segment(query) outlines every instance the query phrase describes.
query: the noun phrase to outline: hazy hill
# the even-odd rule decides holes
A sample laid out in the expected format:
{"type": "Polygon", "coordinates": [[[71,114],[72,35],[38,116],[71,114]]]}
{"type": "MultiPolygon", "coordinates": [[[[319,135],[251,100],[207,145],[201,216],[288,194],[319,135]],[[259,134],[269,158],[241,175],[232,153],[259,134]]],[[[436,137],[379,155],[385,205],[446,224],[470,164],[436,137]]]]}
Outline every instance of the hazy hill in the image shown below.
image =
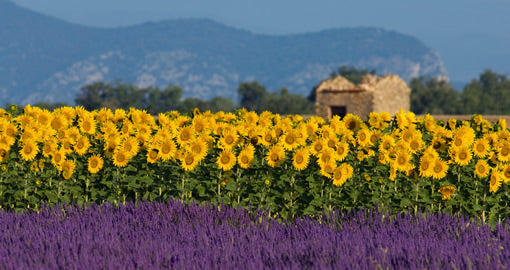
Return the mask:
{"type": "Polygon", "coordinates": [[[118,80],[135,83],[142,87],[151,85],[163,87],[171,83],[182,86],[186,97],[193,96],[208,99],[218,95],[235,98],[237,87],[240,81],[257,80],[271,91],[286,86],[293,93],[308,94],[311,88],[341,65],[345,64],[365,68],[375,68],[380,73],[395,73],[407,80],[414,76],[446,76],[446,71],[438,54],[414,37],[376,28],[341,28],[312,33],[274,36],[257,34],[223,25],[210,20],[198,19],[185,19],[146,23],[127,27],[106,29],[81,26],[43,15],[20,7],[6,0],[0,0],[0,103],[12,102],[26,104],[41,101],[63,101],[72,103],[81,86],[99,80],[107,81],[118,80]]]}

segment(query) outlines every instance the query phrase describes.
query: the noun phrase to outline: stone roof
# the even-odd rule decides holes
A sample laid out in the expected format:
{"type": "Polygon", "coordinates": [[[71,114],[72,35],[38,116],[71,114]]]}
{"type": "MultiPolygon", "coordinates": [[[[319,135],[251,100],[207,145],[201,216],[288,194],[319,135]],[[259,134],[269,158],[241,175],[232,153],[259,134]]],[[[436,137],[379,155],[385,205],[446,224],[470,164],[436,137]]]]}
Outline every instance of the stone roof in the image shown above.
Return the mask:
{"type": "Polygon", "coordinates": [[[344,77],[340,76],[330,79],[324,81],[317,87],[316,92],[317,93],[324,91],[333,92],[344,92],[367,91],[374,91],[377,89],[383,89],[389,87],[393,87],[399,85],[405,86],[407,89],[407,84],[398,76],[393,74],[382,76],[377,76],[370,74],[366,74],[368,75],[363,76],[359,85],[355,85],[344,77]]]}

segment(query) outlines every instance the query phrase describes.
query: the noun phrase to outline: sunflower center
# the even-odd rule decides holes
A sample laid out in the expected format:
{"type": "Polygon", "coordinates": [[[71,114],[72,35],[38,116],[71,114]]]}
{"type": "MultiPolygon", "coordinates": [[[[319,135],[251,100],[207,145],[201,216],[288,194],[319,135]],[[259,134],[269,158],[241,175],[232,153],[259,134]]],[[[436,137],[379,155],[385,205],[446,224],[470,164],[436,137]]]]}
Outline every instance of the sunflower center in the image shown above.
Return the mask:
{"type": "Polygon", "coordinates": [[[436,173],[440,173],[442,170],[442,166],[441,165],[438,165],[434,166],[434,172],[436,173]]]}
{"type": "Polygon", "coordinates": [[[468,156],[467,153],[463,152],[459,153],[459,159],[462,160],[466,160],[468,156]]]}
{"type": "Polygon", "coordinates": [[[299,163],[303,163],[304,159],[305,158],[301,155],[297,155],[295,161],[296,159],[296,163],[301,164],[299,163]]]}
{"type": "Polygon", "coordinates": [[[290,135],[286,136],[285,142],[288,144],[293,144],[295,141],[295,139],[293,135],[290,135]]]}
{"type": "Polygon", "coordinates": [[[170,151],[170,147],[167,145],[163,145],[161,151],[163,154],[168,154],[170,151]]]}
{"type": "Polygon", "coordinates": [[[510,179],[510,169],[508,169],[504,171],[504,175],[506,179],[510,179]]]}
{"type": "Polygon", "coordinates": [[[91,160],[90,166],[93,168],[96,168],[98,165],[98,161],[96,160],[91,160]]]}
{"type": "Polygon", "coordinates": [[[341,170],[336,170],[334,173],[334,178],[336,179],[340,179],[342,178],[342,174],[341,170]]]}
{"type": "Polygon", "coordinates": [[[463,142],[461,138],[456,138],[454,142],[454,143],[456,146],[460,146],[464,143],[463,142]]]}
{"type": "Polygon", "coordinates": [[[231,136],[227,136],[225,139],[225,142],[230,145],[231,144],[233,144],[234,140],[235,139],[231,136]]]}
{"type": "Polygon", "coordinates": [[[29,145],[27,145],[24,149],[24,153],[26,154],[30,154],[32,151],[32,147],[29,145]]]}
{"type": "Polygon", "coordinates": [[[266,134],[268,135],[265,135],[264,140],[269,143],[270,142],[272,141],[272,136],[270,134],[266,134]]]}
{"type": "Polygon", "coordinates": [[[270,154],[272,155],[270,156],[272,161],[277,161],[279,158],[277,154],[276,153],[272,153],[274,154],[270,154]]]}
{"type": "Polygon", "coordinates": [[[481,153],[485,151],[485,146],[482,144],[477,144],[476,147],[477,152],[481,153]]]}
{"type": "Polygon", "coordinates": [[[185,159],[185,161],[186,165],[190,165],[193,164],[194,160],[192,156],[187,156],[185,159]]]}
{"type": "Polygon", "coordinates": [[[228,164],[230,160],[230,157],[226,155],[223,155],[221,158],[221,163],[224,164],[228,164]]]}
{"type": "Polygon", "coordinates": [[[322,144],[318,143],[320,144],[316,144],[314,147],[317,152],[320,152],[323,148],[322,144]]]}
{"type": "Polygon", "coordinates": [[[397,160],[400,166],[401,165],[405,165],[407,160],[406,157],[402,156],[399,156],[398,160],[397,160]]]}
{"type": "Polygon", "coordinates": [[[248,163],[249,162],[249,158],[246,156],[242,156],[241,158],[241,162],[244,163],[248,163]]]}
{"type": "Polygon", "coordinates": [[[510,151],[510,149],[508,147],[504,147],[503,149],[502,147],[501,154],[501,155],[505,156],[509,155],[510,151]]]}
{"type": "Polygon", "coordinates": [[[421,166],[422,170],[424,171],[428,170],[430,166],[429,162],[425,161],[427,162],[423,162],[421,166]]]}
{"type": "Polygon", "coordinates": [[[157,157],[157,152],[156,151],[152,151],[149,153],[149,157],[152,159],[158,158],[157,157]]]}
{"type": "Polygon", "coordinates": [[[484,166],[479,166],[478,168],[478,172],[481,174],[485,173],[486,169],[484,166]]]}
{"type": "Polygon", "coordinates": [[[121,162],[125,161],[125,156],[123,154],[119,154],[117,155],[117,159],[120,163],[121,162]]]}

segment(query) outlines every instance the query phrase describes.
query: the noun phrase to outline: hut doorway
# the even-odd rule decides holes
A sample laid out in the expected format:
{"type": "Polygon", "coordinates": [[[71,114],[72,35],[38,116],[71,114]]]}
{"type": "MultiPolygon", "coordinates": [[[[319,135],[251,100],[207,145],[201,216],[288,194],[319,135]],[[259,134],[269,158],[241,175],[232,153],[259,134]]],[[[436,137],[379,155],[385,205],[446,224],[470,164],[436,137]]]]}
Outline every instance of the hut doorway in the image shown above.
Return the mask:
{"type": "Polygon", "coordinates": [[[346,113],[346,107],[344,106],[332,106],[330,107],[331,111],[331,117],[334,117],[332,116],[337,115],[341,117],[341,118],[345,117],[346,113]]]}

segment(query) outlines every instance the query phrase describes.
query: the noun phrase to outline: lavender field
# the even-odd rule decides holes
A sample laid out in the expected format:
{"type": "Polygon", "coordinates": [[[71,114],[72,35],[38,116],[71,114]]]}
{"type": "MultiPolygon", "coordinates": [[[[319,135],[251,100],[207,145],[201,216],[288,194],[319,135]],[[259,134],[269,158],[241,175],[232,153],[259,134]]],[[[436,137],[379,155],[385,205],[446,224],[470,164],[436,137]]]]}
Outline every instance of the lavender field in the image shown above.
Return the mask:
{"type": "Polygon", "coordinates": [[[106,204],[101,206],[91,205],[81,209],[76,207],[58,207],[46,208],[37,213],[0,212],[0,268],[5,269],[229,269],[319,269],[323,268],[346,269],[508,269],[510,265],[510,229],[508,225],[495,226],[492,231],[489,226],[445,214],[417,215],[397,215],[391,218],[377,211],[363,211],[341,215],[337,213],[328,218],[324,216],[320,222],[306,218],[284,223],[267,219],[263,213],[225,207],[218,211],[216,207],[171,201],[167,203],[154,202],[150,203],[142,202],[118,207],[106,204]]]}

